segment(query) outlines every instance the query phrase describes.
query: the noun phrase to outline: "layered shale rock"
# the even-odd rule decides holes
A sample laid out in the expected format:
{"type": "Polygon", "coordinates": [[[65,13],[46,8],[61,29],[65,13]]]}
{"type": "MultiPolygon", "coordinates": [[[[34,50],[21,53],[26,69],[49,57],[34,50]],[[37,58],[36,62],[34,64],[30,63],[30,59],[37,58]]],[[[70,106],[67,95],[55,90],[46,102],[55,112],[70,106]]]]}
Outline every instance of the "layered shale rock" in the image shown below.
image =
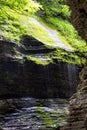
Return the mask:
{"type": "Polygon", "coordinates": [[[86,67],[81,71],[80,76],[80,80],[81,80],[80,84],[79,84],[77,89],[77,93],[74,94],[71,99],[70,102],[69,110],[70,112],[67,122],[68,122],[66,126],[61,129],[62,130],[87,130],[87,67],[86,67]]]}
{"type": "Polygon", "coordinates": [[[79,33],[83,38],[87,40],[87,0],[67,0],[70,7],[72,11],[71,20],[75,27],[78,31],[79,33]]]}
{"type": "MultiPolygon", "coordinates": [[[[73,95],[70,101],[70,104],[69,109],[70,113],[67,121],[68,123],[62,128],[60,129],[63,130],[87,130],[87,64],[80,73],[80,82],[77,89],[77,93],[73,95]]],[[[78,31],[81,36],[87,41],[87,0],[77,0],[71,1],[73,0],[68,0],[68,2],[72,10],[72,22],[78,31]]]]}
{"type": "Polygon", "coordinates": [[[44,54],[48,55],[48,53],[54,51],[54,49],[49,49],[44,46],[44,44],[31,37],[25,36],[21,39],[21,40],[19,45],[13,42],[5,41],[4,40],[0,41],[0,98],[8,98],[19,97],[30,96],[42,98],[50,97],[50,98],[54,97],[67,98],[69,97],[75,92],[77,83],[78,83],[79,78],[78,77],[79,70],[78,66],[67,64],[68,63],[59,62],[55,59],[54,63],[50,63],[47,65],[41,65],[36,63],[30,59],[28,57],[32,54],[40,57],[43,53],[44,54]]]}

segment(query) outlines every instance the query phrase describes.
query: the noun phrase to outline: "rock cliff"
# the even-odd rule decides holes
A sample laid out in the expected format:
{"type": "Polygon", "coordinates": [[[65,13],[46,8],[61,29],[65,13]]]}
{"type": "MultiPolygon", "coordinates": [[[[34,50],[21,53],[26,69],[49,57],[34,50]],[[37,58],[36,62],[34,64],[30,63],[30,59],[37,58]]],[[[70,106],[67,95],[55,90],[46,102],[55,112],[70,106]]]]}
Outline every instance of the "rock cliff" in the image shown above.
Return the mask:
{"type": "MultiPolygon", "coordinates": [[[[60,130],[87,130],[87,64],[82,70],[80,73],[80,82],[77,88],[77,93],[76,93],[71,97],[69,109],[70,113],[68,118],[67,121],[68,123],[60,130]]],[[[87,41],[87,0],[76,0],[74,1],[68,0],[68,4],[69,4],[72,10],[72,22],[78,31],[81,36],[87,41]]]]}
{"type": "Polygon", "coordinates": [[[68,123],[67,123],[65,127],[60,130],[87,130],[87,67],[86,67],[84,68],[83,68],[80,74],[80,81],[81,79],[80,83],[77,88],[77,93],[74,94],[71,98],[70,102],[69,111],[70,111],[69,116],[67,120],[68,123]]]}
{"type": "Polygon", "coordinates": [[[71,20],[75,27],[78,31],[81,36],[87,41],[87,0],[67,0],[70,7],[72,11],[71,20]]]}
{"type": "Polygon", "coordinates": [[[15,43],[7,41],[2,40],[1,42],[0,40],[0,98],[6,98],[26,96],[30,96],[42,98],[50,97],[54,97],[67,98],[71,96],[76,89],[76,85],[77,85],[79,79],[78,78],[79,69],[78,66],[67,64],[68,63],[58,62],[55,58],[54,62],[47,65],[43,65],[37,64],[35,62],[28,58],[30,54],[33,54],[40,57],[41,55],[45,53],[47,56],[48,54],[48,53],[53,51],[53,49],[49,49],[45,47],[42,43],[30,37],[24,36],[20,42],[20,46],[15,43]]]}

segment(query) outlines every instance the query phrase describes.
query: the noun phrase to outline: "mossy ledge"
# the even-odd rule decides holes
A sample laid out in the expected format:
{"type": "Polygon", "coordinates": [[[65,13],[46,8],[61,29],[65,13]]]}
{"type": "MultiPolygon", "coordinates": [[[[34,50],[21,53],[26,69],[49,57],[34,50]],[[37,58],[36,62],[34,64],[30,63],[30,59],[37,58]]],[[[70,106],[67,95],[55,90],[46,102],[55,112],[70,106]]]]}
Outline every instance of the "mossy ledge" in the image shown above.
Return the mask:
{"type": "MultiPolygon", "coordinates": [[[[3,40],[3,39],[14,42],[23,50],[24,46],[20,44],[21,37],[24,35],[31,36],[36,39],[43,44],[46,48],[45,50],[48,49],[49,51],[43,57],[42,55],[37,57],[34,55],[30,56],[32,55],[23,54],[23,56],[37,63],[38,64],[46,65],[55,61],[54,59],[58,60],[59,61],[66,62],[70,64],[73,64],[84,65],[86,61],[86,55],[87,49],[86,42],[81,39],[76,31],[72,25],[70,24],[69,19],[70,14],[69,7],[67,6],[65,0],[64,3],[60,2],[58,4],[63,8],[62,13],[58,9],[57,11],[58,7],[55,2],[54,4],[54,7],[51,6],[48,0],[47,1],[48,4],[46,4],[45,0],[44,2],[37,0],[40,3],[30,0],[28,1],[32,4],[31,5],[26,1],[22,3],[21,3],[17,1],[17,5],[18,4],[16,8],[20,11],[19,12],[15,10],[14,5],[12,9],[12,6],[13,4],[7,1],[6,0],[7,5],[4,5],[2,2],[3,10],[0,10],[1,15],[0,20],[0,39],[3,40]],[[57,45],[55,36],[60,39],[59,42],[63,43],[65,47],[66,48],[68,48],[72,51],[67,51],[67,50],[58,46],[57,45]],[[52,31],[56,32],[56,35],[49,35],[49,31],[50,32],[52,31]],[[21,4],[23,5],[21,5],[23,9],[20,9],[19,5],[21,4]],[[50,11],[52,11],[51,9],[53,9],[52,15],[51,15],[50,11]],[[55,17],[55,15],[57,16],[58,14],[58,17],[55,17]],[[27,8],[27,9],[24,8],[28,7],[27,8]],[[49,9],[48,7],[49,4],[49,9]],[[55,6],[55,10],[54,8],[55,6]],[[47,11],[48,9],[48,13],[47,11]],[[51,51],[52,49],[52,53],[51,51]]],[[[22,55],[17,52],[17,56],[16,57],[19,55],[22,55]]],[[[39,50],[37,48],[38,52],[39,54],[39,50]]]]}
{"type": "Polygon", "coordinates": [[[76,88],[76,86],[79,80],[78,78],[78,74],[80,70],[80,67],[76,65],[68,64],[64,62],[58,61],[58,59],[53,57],[49,56],[50,55],[55,52],[55,49],[53,48],[49,49],[47,48],[40,42],[33,44],[33,41],[37,40],[32,38],[28,36],[28,37],[33,45],[34,46],[28,46],[27,41],[26,42],[23,42],[24,36],[23,38],[19,45],[18,46],[15,42],[5,41],[0,41],[0,69],[1,85],[3,88],[1,86],[0,90],[0,98],[6,98],[26,96],[31,96],[41,98],[50,98],[54,97],[65,98],[69,98],[75,90],[76,88]],[[42,62],[38,63],[34,60],[38,59],[38,55],[39,56],[39,60],[40,58],[42,62]],[[29,58],[33,56],[37,58],[33,60],[31,59],[29,58]],[[38,50],[34,50],[36,49],[39,48],[39,54],[38,54],[38,50]],[[72,78],[68,78],[71,74],[72,78]],[[72,87],[72,92],[71,89],[71,85],[72,87]],[[45,51],[44,53],[42,52],[45,51]],[[43,46],[43,50],[42,48],[43,46]],[[32,50],[32,54],[31,52],[32,50]],[[38,92],[37,90],[38,88],[38,92]],[[65,92],[66,90],[66,94],[65,92]]]}

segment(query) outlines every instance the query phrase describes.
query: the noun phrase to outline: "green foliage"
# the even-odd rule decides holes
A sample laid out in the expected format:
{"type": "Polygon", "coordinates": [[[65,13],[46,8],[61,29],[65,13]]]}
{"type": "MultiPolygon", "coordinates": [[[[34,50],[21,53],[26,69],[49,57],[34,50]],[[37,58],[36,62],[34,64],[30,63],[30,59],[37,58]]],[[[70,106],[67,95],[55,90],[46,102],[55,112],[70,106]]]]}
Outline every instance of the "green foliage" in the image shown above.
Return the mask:
{"type": "Polygon", "coordinates": [[[86,58],[83,56],[82,55],[80,56],[74,52],[67,52],[61,49],[57,49],[53,56],[53,59],[57,58],[59,62],[60,61],[66,62],[70,64],[83,65],[86,63],[86,58]]]}
{"type": "Polygon", "coordinates": [[[71,13],[68,6],[66,4],[66,0],[38,0],[43,6],[43,8],[47,17],[49,16],[52,17],[61,17],[65,19],[69,19],[70,13],[71,13]]]}
{"type": "Polygon", "coordinates": [[[49,17],[45,19],[47,20],[46,21],[49,23],[50,23],[56,27],[58,31],[63,35],[61,36],[64,36],[67,41],[74,49],[74,51],[77,51],[81,53],[86,52],[87,52],[87,46],[85,41],[81,39],[81,38],[78,34],[74,27],[72,26],[70,22],[61,18],[57,18],[49,17]]]}
{"type": "Polygon", "coordinates": [[[68,6],[66,4],[66,0],[48,0],[42,1],[44,0],[37,0],[40,1],[43,6],[43,8],[45,12],[45,14],[43,18],[45,22],[54,27],[59,33],[60,38],[66,45],[67,47],[67,43],[71,46],[73,47],[74,51],[74,53],[70,53],[62,50],[61,49],[57,49],[56,54],[55,52],[55,57],[57,57],[60,61],[76,64],[85,64],[86,60],[85,54],[87,51],[87,46],[85,41],[80,38],[82,37],[80,37],[75,29],[69,21],[71,11],[70,11],[68,6]]]}
{"type": "Polygon", "coordinates": [[[27,33],[27,31],[25,27],[23,25],[22,20],[20,23],[20,18],[24,16],[29,17],[39,10],[40,7],[41,9],[41,6],[37,3],[32,0],[1,0],[0,3],[0,35],[2,35],[7,39],[12,40],[19,41],[19,37],[22,35],[27,33]]]}
{"type": "Polygon", "coordinates": [[[15,11],[15,12],[23,14],[26,10],[26,14],[34,13],[39,9],[40,5],[31,0],[19,0],[21,1],[17,0],[1,0],[0,3],[0,12],[1,14],[4,13],[8,15],[11,15],[7,12],[9,12],[9,8],[11,12],[15,11]]]}
{"type": "Polygon", "coordinates": [[[29,16],[33,14],[37,11],[38,11],[41,6],[37,3],[33,2],[35,1],[29,0],[19,0],[21,1],[17,0],[10,0],[12,1],[8,0],[1,0],[0,3],[0,22],[1,24],[5,24],[9,21],[10,23],[10,20],[15,21],[13,20],[17,20],[17,22],[21,14],[22,15],[29,15],[29,16]]]}
{"type": "Polygon", "coordinates": [[[68,111],[67,110],[63,110],[57,109],[59,110],[54,110],[51,112],[46,111],[41,107],[37,107],[38,112],[39,112],[37,116],[39,117],[39,119],[43,121],[46,126],[46,128],[49,128],[49,130],[52,130],[54,128],[54,129],[61,123],[65,124],[64,123],[66,122],[66,118],[68,114],[68,111]],[[51,128],[52,128],[52,129],[51,129],[51,128]]]}
{"type": "MultiPolygon", "coordinates": [[[[49,23],[43,25],[49,25],[49,27],[57,29],[57,31],[63,36],[60,36],[60,38],[66,45],[67,47],[68,43],[74,48],[74,52],[76,53],[69,53],[63,50],[59,49],[58,48],[56,52],[54,52],[54,57],[56,57],[60,60],[65,62],[79,64],[84,64],[86,60],[85,56],[84,55],[87,51],[87,49],[86,42],[82,40],[79,36],[77,32],[68,20],[70,16],[70,12],[69,8],[66,4],[66,0],[36,0],[39,1],[42,5],[42,6],[36,2],[32,0],[0,0],[0,35],[3,35],[6,39],[14,41],[19,41],[21,36],[27,34],[27,35],[31,35],[44,43],[51,44],[51,45],[55,43],[55,41],[51,38],[46,30],[37,24],[32,20],[31,21],[30,16],[35,15],[36,15],[36,13],[39,9],[43,9],[44,13],[45,11],[45,14],[43,18],[44,19],[44,23],[49,23]],[[43,8],[42,7],[43,5],[43,8]]],[[[39,59],[32,57],[28,57],[32,60],[38,64],[43,64],[45,65],[51,62],[52,62],[52,60],[43,62],[41,59],[39,59]]],[[[42,24],[42,22],[40,19],[39,20],[42,24]]],[[[51,56],[50,60],[52,58],[51,56]]]]}
{"type": "Polygon", "coordinates": [[[34,61],[36,64],[45,66],[49,64],[50,63],[52,63],[52,59],[48,56],[44,57],[46,56],[42,57],[42,59],[41,58],[37,58],[33,56],[27,56],[26,55],[27,59],[34,61]],[[45,57],[45,60],[42,60],[44,59],[45,57]]]}

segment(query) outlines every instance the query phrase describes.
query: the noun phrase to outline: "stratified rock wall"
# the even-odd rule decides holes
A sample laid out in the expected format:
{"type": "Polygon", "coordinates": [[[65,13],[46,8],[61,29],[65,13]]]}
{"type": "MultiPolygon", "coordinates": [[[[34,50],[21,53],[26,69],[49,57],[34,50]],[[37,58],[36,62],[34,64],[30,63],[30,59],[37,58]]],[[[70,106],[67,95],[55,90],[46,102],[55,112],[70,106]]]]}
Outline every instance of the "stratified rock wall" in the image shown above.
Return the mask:
{"type": "MultiPolygon", "coordinates": [[[[33,46],[26,46],[20,44],[20,46],[15,43],[10,42],[6,41],[0,41],[0,98],[1,98],[22,97],[27,96],[43,98],[49,97],[51,98],[53,97],[68,98],[75,92],[77,84],[79,79],[78,78],[79,69],[78,66],[73,65],[69,65],[69,64],[56,61],[56,59],[55,58],[55,63],[51,63],[47,65],[43,65],[37,64],[33,61],[26,57],[26,55],[29,56],[29,54],[38,52],[39,50],[39,57],[41,52],[42,54],[43,52],[47,54],[48,51],[54,51],[49,49],[48,49],[45,47],[39,42],[34,43],[33,46]],[[39,47],[43,47],[43,50],[39,47]],[[35,48],[36,44],[38,46],[35,48]]],[[[31,40],[27,43],[28,44],[29,44],[31,40]]]]}
{"type": "Polygon", "coordinates": [[[78,31],[81,36],[87,41],[87,0],[67,0],[70,7],[72,11],[72,13],[71,20],[75,27],[78,31]]]}
{"type": "Polygon", "coordinates": [[[71,97],[69,109],[70,113],[67,121],[68,122],[65,127],[60,130],[87,130],[87,67],[86,67],[81,71],[80,76],[80,80],[81,80],[80,84],[79,84],[77,89],[77,93],[76,93],[71,97]]]}
{"type": "MultiPolygon", "coordinates": [[[[60,130],[87,130],[87,64],[82,70],[80,73],[80,82],[77,89],[77,93],[73,95],[70,101],[70,104],[69,109],[70,113],[67,121],[68,123],[60,130]]],[[[72,12],[72,16],[71,18],[72,22],[78,31],[81,36],[87,41],[87,0],[67,0],[69,5],[70,5],[72,12]]]]}

